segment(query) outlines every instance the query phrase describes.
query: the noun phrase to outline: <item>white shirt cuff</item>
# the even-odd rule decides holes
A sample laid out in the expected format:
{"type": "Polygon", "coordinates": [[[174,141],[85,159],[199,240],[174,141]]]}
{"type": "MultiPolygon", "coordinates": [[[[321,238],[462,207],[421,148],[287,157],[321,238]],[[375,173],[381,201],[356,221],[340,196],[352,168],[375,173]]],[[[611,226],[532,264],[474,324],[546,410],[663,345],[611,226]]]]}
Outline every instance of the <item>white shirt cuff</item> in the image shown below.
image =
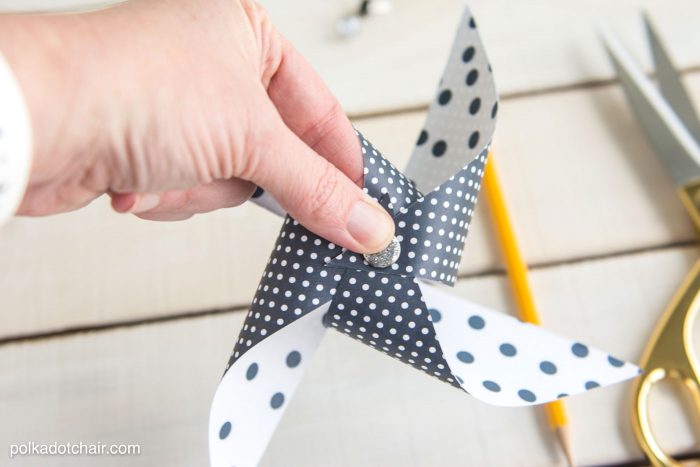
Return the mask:
{"type": "Polygon", "coordinates": [[[14,215],[22,199],[27,185],[31,163],[32,149],[31,124],[29,114],[20,87],[9,66],[0,53],[0,226],[14,215]]]}

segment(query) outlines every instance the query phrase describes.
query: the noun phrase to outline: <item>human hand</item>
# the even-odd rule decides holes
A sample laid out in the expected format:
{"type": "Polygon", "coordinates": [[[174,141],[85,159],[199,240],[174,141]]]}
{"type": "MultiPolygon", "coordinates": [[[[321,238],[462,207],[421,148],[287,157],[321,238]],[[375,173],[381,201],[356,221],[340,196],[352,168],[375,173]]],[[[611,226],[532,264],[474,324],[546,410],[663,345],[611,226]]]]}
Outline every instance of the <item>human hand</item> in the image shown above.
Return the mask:
{"type": "Polygon", "coordinates": [[[318,235],[358,253],[382,251],[394,234],[393,222],[386,212],[362,193],[363,166],[358,139],[336,99],[300,54],[274,28],[265,12],[256,3],[246,0],[139,0],[98,12],[49,16],[0,16],[0,49],[18,78],[30,111],[34,134],[34,157],[29,185],[18,214],[45,215],[80,208],[104,193],[111,195],[113,209],[151,220],[178,220],[246,201],[257,184],[270,192],[288,213],[318,235]]]}

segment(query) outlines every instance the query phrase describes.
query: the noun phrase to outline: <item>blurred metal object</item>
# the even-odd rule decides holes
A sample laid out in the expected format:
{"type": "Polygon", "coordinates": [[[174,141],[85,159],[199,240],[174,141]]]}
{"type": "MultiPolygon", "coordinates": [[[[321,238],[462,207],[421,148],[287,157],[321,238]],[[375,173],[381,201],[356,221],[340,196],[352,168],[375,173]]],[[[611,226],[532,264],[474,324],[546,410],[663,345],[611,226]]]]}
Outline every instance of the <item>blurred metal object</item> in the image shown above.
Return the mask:
{"type": "Polygon", "coordinates": [[[390,266],[396,262],[400,256],[401,250],[400,244],[397,238],[395,236],[389,245],[383,250],[379,252],[370,254],[364,254],[363,256],[368,263],[374,267],[379,268],[385,268],[390,266]]]}
{"type": "Polygon", "coordinates": [[[385,14],[389,13],[392,9],[392,2],[389,0],[361,0],[359,7],[355,12],[345,15],[336,22],[335,28],[338,35],[343,38],[350,38],[357,34],[361,28],[362,20],[367,17],[385,14]]]}
{"type": "MultiPolygon", "coordinates": [[[[696,227],[700,229],[700,126],[691,99],[658,36],[645,17],[647,31],[655,66],[659,87],[655,87],[613,35],[603,30],[603,39],[623,88],[637,117],[676,186],[679,197],[696,227]]],[[[700,384],[698,359],[692,343],[692,330],[700,308],[700,259],[688,274],[668,305],[656,327],[642,357],[641,364],[646,373],[634,383],[633,391],[632,423],[636,438],[654,467],[681,466],[679,462],[664,452],[654,436],[649,415],[649,399],[651,388],[662,379],[672,379],[679,382],[688,391],[695,412],[700,414],[700,384]]]]}

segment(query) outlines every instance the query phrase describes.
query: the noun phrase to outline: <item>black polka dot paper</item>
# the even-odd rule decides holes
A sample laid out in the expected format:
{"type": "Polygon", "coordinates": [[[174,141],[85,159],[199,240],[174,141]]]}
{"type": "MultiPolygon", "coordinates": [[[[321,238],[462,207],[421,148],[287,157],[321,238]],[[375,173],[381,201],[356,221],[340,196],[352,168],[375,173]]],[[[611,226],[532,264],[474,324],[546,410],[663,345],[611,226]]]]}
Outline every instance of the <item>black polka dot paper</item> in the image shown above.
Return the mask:
{"type": "MultiPolygon", "coordinates": [[[[453,295],[444,289],[456,282],[471,219],[474,210],[498,110],[497,96],[490,66],[479,38],[475,22],[467,10],[460,24],[442,78],[404,174],[358,132],[364,165],[364,190],[392,216],[402,253],[390,267],[376,268],[365,261],[364,256],[345,250],[312,233],[287,215],[214,398],[210,412],[209,439],[211,463],[215,466],[257,465],[326,329],[332,329],[487,403],[510,407],[537,404],[611,384],[637,375],[637,367],[577,341],[563,338],[453,295]]],[[[253,200],[274,212],[283,212],[273,198],[259,188],[253,200]]]]}
{"type": "Polygon", "coordinates": [[[450,384],[460,387],[456,382],[445,359],[417,282],[414,278],[379,274],[363,271],[347,271],[345,280],[325,317],[325,322],[345,334],[450,384]]]}

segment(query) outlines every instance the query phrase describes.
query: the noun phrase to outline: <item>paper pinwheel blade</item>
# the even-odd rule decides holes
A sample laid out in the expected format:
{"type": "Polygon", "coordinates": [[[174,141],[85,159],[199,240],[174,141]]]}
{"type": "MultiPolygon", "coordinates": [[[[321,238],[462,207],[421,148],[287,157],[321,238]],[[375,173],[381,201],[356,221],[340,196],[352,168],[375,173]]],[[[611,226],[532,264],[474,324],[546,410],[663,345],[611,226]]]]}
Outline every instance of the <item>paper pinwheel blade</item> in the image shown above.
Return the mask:
{"type": "MultiPolygon", "coordinates": [[[[293,393],[327,328],[335,329],[488,403],[506,406],[535,405],[637,376],[638,368],[581,343],[550,334],[544,330],[467,301],[439,288],[455,284],[499,106],[490,67],[479,38],[475,23],[467,10],[460,24],[440,86],[404,175],[358,132],[364,165],[364,190],[387,210],[394,220],[401,253],[391,267],[375,268],[361,255],[342,249],[307,230],[291,217],[286,218],[212,404],[209,437],[211,461],[214,466],[253,466],[259,461],[293,393]]],[[[263,194],[255,200],[276,212],[282,212],[273,199],[263,194]]]]}

